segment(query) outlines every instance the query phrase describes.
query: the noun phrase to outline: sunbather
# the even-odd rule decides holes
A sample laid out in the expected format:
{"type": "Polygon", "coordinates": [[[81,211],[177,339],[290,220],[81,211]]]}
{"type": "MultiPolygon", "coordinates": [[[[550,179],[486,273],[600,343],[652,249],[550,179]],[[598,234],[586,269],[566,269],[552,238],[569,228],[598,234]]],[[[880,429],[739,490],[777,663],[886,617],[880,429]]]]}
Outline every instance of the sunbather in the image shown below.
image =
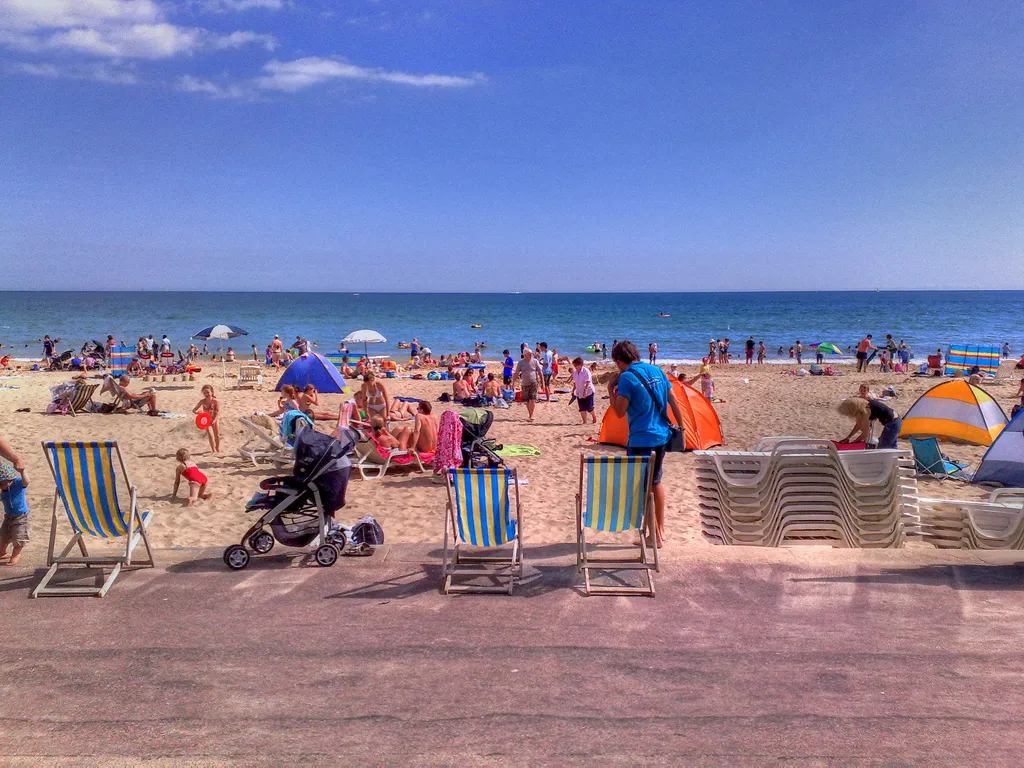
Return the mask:
{"type": "Polygon", "coordinates": [[[434,453],[436,449],[438,426],[438,418],[432,414],[432,404],[427,401],[422,401],[417,404],[415,423],[412,427],[404,426],[396,428],[393,434],[398,439],[398,447],[403,450],[414,450],[420,453],[434,453]]]}
{"type": "Polygon", "coordinates": [[[399,449],[400,445],[399,441],[395,436],[391,434],[385,421],[380,416],[374,416],[371,420],[371,428],[374,439],[382,449],[399,449]]]}
{"type": "Polygon", "coordinates": [[[372,372],[368,372],[363,377],[363,384],[361,388],[361,393],[365,399],[365,406],[368,417],[378,416],[383,419],[389,415],[392,407],[392,403],[385,387],[376,380],[376,375],[372,372]]]}
{"type": "Polygon", "coordinates": [[[280,416],[292,410],[303,410],[300,403],[297,389],[292,385],[284,385],[281,390],[281,397],[278,402],[278,409],[268,415],[275,417],[280,416]]]}
{"type": "Polygon", "coordinates": [[[151,389],[146,389],[137,394],[132,393],[127,389],[131,379],[126,375],[122,375],[116,382],[112,377],[108,377],[101,388],[101,392],[107,392],[120,399],[123,406],[141,407],[145,405],[150,416],[158,415],[156,404],[156,393],[151,389]]]}

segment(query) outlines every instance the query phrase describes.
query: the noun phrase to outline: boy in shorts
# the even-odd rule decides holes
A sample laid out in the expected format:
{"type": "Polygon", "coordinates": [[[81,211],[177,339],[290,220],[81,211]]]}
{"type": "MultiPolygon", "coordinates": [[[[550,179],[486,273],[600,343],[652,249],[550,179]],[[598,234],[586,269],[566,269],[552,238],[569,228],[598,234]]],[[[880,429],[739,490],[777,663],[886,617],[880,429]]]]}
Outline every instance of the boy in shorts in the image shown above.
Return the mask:
{"type": "Polygon", "coordinates": [[[18,471],[8,464],[0,464],[0,498],[4,511],[4,518],[0,528],[0,560],[7,558],[8,546],[14,545],[7,566],[14,566],[19,562],[23,549],[29,541],[29,509],[24,489],[28,486],[28,479],[25,470],[18,471]]]}

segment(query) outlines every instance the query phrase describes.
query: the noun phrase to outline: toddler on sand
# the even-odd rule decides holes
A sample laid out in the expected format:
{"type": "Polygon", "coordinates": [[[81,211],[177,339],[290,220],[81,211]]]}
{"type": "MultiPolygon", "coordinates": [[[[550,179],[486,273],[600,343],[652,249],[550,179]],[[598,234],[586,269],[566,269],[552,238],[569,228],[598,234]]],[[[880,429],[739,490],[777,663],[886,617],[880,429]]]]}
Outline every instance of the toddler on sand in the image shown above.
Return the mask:
{"type": "Polygon", "coordinates": [[[19,562],[23,549],[29,541],[29,510],[24,488],[28,487],[28,479],[24,470],[19,471],[7,464],[0,464],[0,497],[4,512],[3,522],[0,526],[0,559],[6,559],[9,545],[13,545],[11,556],[6,565],[13,566],[19,562]]]}
{"type": "Polygon", "coordinates": [[[207,500],[212,499],[212,494],[207,491],[208,477],[191,461],[189,450],[182,448],[177,451],[176,456],[177,463],[172,497],[176,498],[182,477],[189,483],[189,495],[187,503],[191,507],[199,499],[207,500]]]}

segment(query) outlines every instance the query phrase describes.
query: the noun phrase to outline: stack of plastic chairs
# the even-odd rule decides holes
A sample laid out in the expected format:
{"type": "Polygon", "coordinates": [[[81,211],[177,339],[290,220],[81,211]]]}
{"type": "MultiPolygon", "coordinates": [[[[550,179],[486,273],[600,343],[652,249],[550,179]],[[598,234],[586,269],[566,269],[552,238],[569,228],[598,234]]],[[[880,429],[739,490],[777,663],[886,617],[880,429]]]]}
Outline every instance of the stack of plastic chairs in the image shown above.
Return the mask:
{"type": "Polygon", "coordinates": [[[1024,489],[1008,488],[993,491],[986,502],[922,498],[920,502],[922,533],[922,539],[938,548],[951,549],[996,550],[1024,550],[1024,489]]]}
{"type": "Polygon", "coordinates": [[[807,544],[857,548],[899,548],[908,537],[919,537],[920,527],[914,460],[909,452],[885,450],[839,452],[829,441],[781,440],[768,452],[696,452],[698,492],[703,537],[716,544],[771,547],[807,544]]]}

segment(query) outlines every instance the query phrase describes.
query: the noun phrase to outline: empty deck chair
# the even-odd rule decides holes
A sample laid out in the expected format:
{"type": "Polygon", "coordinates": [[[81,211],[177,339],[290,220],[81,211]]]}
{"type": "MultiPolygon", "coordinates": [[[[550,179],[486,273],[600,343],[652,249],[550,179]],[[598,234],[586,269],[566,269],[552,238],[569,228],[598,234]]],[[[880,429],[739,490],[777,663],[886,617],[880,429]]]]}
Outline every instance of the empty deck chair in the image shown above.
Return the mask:
{"type": "Polygon", "coordinates": [[[252,462],[254,466],[258,468],[265,464],[272,464],[279,468],[288,466],[294,463],[294,448],[286,443],[279,435],[266,429],[246,418],[240,416],[239,421],[245,429],[247,436],[246,441],[239,447],[238,452],[242,458],[252,462]]]}
{"type": "Polygon", "coordinates": [[[653,572],[658,570],[658,549],[648,540],[654,536],[647,533],[649,519],[653,514],[653,479],[650,472],[651,460],[645,456],[580,456],[580,482],[577,497],[577,569],[583,573],[586,594],[642,595],[655,596],[653,572]],[[586,534],[587,530],[605,533],[629,533],[639,537],[637,557],[592,557],[587,545],[586,534]],[[592,584],[591,571],[610,573],[637,569],[642,577],[640,587],[627,584],[601,585],[592,584]]]}
{"type": "Polygon", "coordinates": [[[969,481],[973,473],[968,470],[969,465],[950,461],[944,458],[941,452],[938,439],[934,437],[921,438],[915,437],[910,438],[918,476],[930,476],[942,479],[951,478],[969,481]]]}
{"type": "Polygon", "coordinates": [[[446,475],[447,503],[445,517],[443,560],[444,592],[505,592],[511,596],[515,584],[521,579],[523,566],[522,537],[522,512],[516,470],[507,468],[467,469],[450,469],[446,475]],[[453,583],[453,577],[488,577],[497,583],[486,585],[453,583]],[[464,547],[487,548],[506,548],[501,554],[484,553],[470,554],[464,552],[464,547]],[[515,513],[513,514],[509,496],[510,486],[514,489],[515,513]]]}
{"type": "Polygon", "coordinates": [[[258,365],[240,365],[238,376],[236,383],[236,388],[250,386],[258,388],[262,388],[262,367],[258,365]]]}
{"type": "Polygon", "coordinates": [[[153,555],[146,529],[151,512],[140,513],[137,502],[138,490],[131,482],[117,441],[95,442],[43,442],[43,449],[56,484],[52,513],[47,562],[49,569],[32,593],[32,598],[48,595],[85,595],[104,596],[124,567],[154,567],[153,555]],[[114,566],[100,586],[48,586],[56,572],[77,565],[87,566],[114,566]],[[124,554],[90,556],[85,543],[86,536],[102,539],[125,539],[124,554]],[[59,554],[55,554],[59,504],[63,505],[73,532],[71,539],[59,554]],[[122,477],[127,495],[127,508],[121,508],[116,480],[118,476],[122,477]],[[147,553],[144,559],[133,558],[133,552],[141,540],[147,553]],[[77,545],[81,556],[68,556],[77,545]]]}

